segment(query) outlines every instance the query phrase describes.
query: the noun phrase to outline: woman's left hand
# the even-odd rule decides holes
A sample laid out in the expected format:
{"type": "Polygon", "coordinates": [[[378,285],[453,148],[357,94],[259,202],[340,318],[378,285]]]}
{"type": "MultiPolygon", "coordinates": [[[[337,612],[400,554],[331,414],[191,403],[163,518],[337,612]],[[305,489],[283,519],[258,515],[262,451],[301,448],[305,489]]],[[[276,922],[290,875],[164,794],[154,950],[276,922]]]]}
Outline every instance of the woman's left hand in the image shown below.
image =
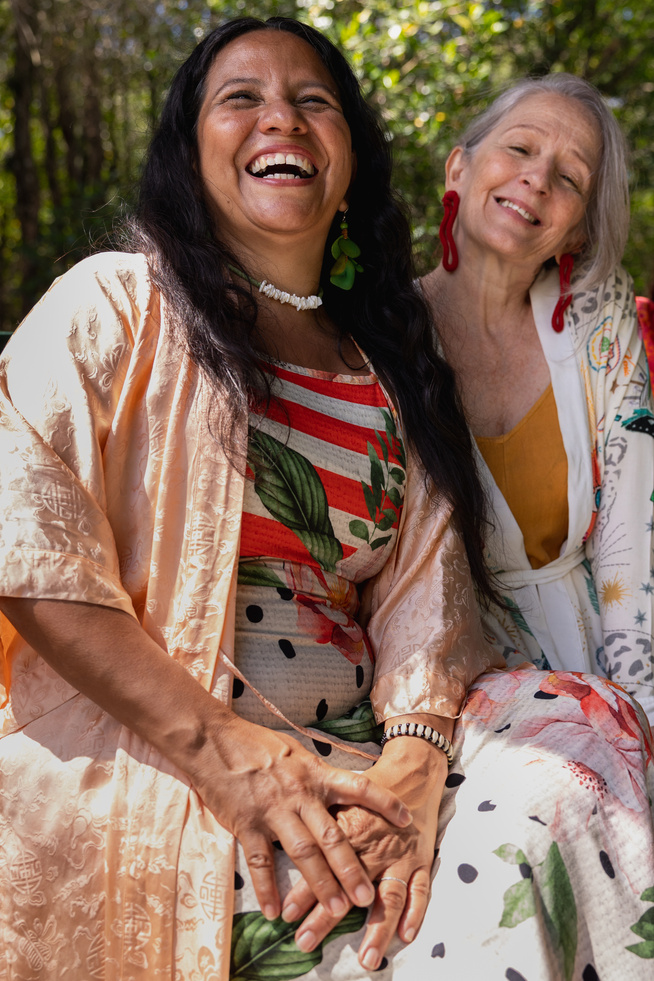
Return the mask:
{"type": "MultiPolygon", "coordinates": [[[[430,878],[433,861],[440,803],[447,772],[447,761],[443,752],[420,738],[402,736],[387,742],[382,756],[366,774],[370,780],[395,792],[409,808],[414,821],[408,828],[398,829],[373,812],[359,806],[342,807],[337,811],[336,819],[348,838],[370,878],[378,883],[375,898],[364,937],[359,950],[359,961],[367,970],[376,970],[396,933],[404,943],[410,943],[416,936],[425,914],[430,894],[430,878]]],[[[311,951],[326,937],[342,917],[335,916],[319,903],[302,879],[291,890],[283,903],[282,916],[287,922],[293,922],[312,910],[296,931],[295,940],[302,951],[311,951]]],[[[423,721],[447,735],[451,734],[451,720],[412,716],[412,721],[423,721]]]]}

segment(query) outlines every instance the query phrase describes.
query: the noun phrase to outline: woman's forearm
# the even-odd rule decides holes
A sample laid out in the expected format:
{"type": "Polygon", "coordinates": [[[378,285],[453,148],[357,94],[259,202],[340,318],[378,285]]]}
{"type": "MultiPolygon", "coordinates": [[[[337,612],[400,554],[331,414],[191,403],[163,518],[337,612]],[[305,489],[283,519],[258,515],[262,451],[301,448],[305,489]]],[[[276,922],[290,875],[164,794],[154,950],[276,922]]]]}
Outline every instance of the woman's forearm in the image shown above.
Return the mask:
{"type": "Polygon", "coordinates": [[[364,904],[372,900],[375,890],[348,840],[330,813],[330,807],[358,805],[401,827],[412,820],[406,807],[389,788],[348,771],[340,771],[317,759],[294,738],[245,721],[209,694],[186,670],[157,645],[132,617],[121,611],[82,603],[1,598],[0,608],[32,647],[68,682],[149,743],[182,770],[214,816],[240,840],[252,873],[254,888],[265,915],[272,919],[280,913],[280,900],[276,883],[273,841],[278,839],[322,903],[343,909],[347,901],[364,904]]]}
{"type": "Polygon", "coordinates": [[[0,609],[32,647],[70,684],[134,732],[152,744],[188,776],[193,777],[194,761],[200,756],[210,726],[235,718],[230,710],[207,692],[180,664],[173,659],[147,634],[136,620],[123,611],[87,603],[2,597],[0,601],[0,609]]]}
{"type": "MultiPolygon", "coordinates": [[[[419,813],[423,816],[421,820],[436,827],[439,805],[448,769],[446,753],[426,740],[417,736],[401,735],[386,741],[380,758],[368,773],[371,778],[377,780],[400,797],[413,813],[415,819],[419,813]]],[[[416,714],[389,719],[384,724],[384,728],[403,723],[421,723],[429,726],[451,740],[454,728],[455,719],[425,714],[416,714]]]]}

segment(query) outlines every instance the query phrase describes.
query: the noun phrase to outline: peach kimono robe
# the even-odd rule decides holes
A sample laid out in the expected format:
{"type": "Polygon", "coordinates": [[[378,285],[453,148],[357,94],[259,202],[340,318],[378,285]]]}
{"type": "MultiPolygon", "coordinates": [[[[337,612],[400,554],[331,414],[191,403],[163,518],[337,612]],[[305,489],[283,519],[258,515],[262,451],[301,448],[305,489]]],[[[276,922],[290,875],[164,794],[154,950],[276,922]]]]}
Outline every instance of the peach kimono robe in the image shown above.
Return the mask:
{"type": "MultiPolygon", "coordinates": [[[[77,601],[117,608],[136,618],[151,637],[219,699],[229,702],[232,676],[226,663],[232,652],[243,477],[227,460],[207,424],[217,400],[166,321],[165,305],[151,281],[144,256],[107,253],[85,260],[56,282],[13,337],[0,362],[0,524],[1,592],[7,596],[77,601]]],[[[233,884],[233,841],[182,774],[157,751],[63,681],[3,619],[0,634],[0,981],[119,979],[200,978],[199,961],[215,965],[211,978],[228,978],[233,884]]],[[[456,716],[468,685],[489,666],[502,663],[482,639],[462,546],[450,528],[448,510],[429,501],[415,466],[409,476],[400,544],[370,592],[369,632],[377,657],[373,702],[378,718],[421,710],[456,716]]]]}

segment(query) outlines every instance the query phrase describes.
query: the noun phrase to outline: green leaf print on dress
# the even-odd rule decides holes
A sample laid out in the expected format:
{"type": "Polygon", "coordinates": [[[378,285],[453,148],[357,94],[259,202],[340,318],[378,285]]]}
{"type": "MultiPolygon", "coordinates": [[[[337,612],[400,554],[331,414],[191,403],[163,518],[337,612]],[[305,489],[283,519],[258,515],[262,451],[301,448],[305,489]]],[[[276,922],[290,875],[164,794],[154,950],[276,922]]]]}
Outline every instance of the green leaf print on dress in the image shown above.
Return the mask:
{"type": "MultiPolygon", "coordinates": [[[[502,599],[508,608],[508,612],[514,624],[519,630],[524,632],[536,639],[519,607],[511,597],[502,594],[502,599]]],[[[545,653],[541,649],[539,658],[532,658],[534,665],[540,670],[552,670],[545,653]]]]}
{"type": "Polygon", "coordinates": [[[590,602],[595,613],[599,616],[600,612],[599,602],[590,562],[588,559],[584,559],[581,564],[582,566],[588,574],[588,575],[584,577],[590,602]]]}
{"type": "Polygon", "coordinates": [[[393,418],[390,413],[381,410],[385,425],[385,434],[376,431],[376,435],[382,455],[381,461],[375,447],[371,442],[367,442],[368,457],[370,462],[370,483],[361,482],[365,504],[373,526],[371,530],[366,522],[360,519],[350,521],[349,528],[352,535],[367,542],[373,551],[387,544],[391,539],[390,535],[385,534],[397,524],[402,503],[402,494],[399,489],[404,482],[406,477],[404,468],[406,464],[404,448],[398,436],[393,418]],[[382,537],[375,537],[378,532],[382,533],[382,537]]]}
{"type": "Polygon", "coordinates": [[[254,561],[249,561],[240,559],[238,569],[238,585],[261,586],[266,586],[279,589],[286,588],[286,582],[281,579],[276,573],[269,569],[262,563],[254,561]]]}
{"type": "Polygon", "coordinates": [[[521,850],[510,844],[501,846],[493,852],[504,861],[519,866],[523,879],[504,892],[504,910],[499,926],[514,928],[530,917],[537,915],[538,907],[542,907],[543,917],[554,950],[562,956],[565,980],[570,981],[573,975],[577,946],[577,909],[571,882],[557,843],[552,842],[544,862],[534,867],[521,850]]]}
{"type": "Polygon", "coordinates": [[[324,571],[335,572],[335,563],[343,558],[342,546],[335,536],[329,515],[329,507],[325,491],[317,471],[305,457],[261,430],[250,428],[247,460],[255,479],[255,490],[262,503],[272,516],[298,536],[312,557],[324,571]]]}
{"type": "Polygon", "coordinates": [[[532,876],[532,870],[523,852],[511,845],[500,846],[495,852],[505,862],[518,865],[523,876],[522,880],[510,887],[504,894],[504,912],[499,924],[500,927],[513,928],[530,917],[536,915],[536,907],[533,893],[532,876]]]}
{"type": "Polygon", "coordinates": [[[305,974],[322,961],[324,946],[342,934],[358,931],[364,924],[368,910],[354,907],[315,950],[305,953],[299,950],[293,938],[300,923],[287,924],[280,918],[270,922],[259,911],[245,912],[236,914],[233,921],[230,981],[290,981],[305,974]]]}
{"type": "Polygon", "coordinates": [[[359,742],[371,742],[380,743],[383,732],[383,724],[376,724],[370,700],[366,699],[341,717],[312,724],[312,728],[322,731],[346,741],[359,742]]]}
{"type": "Polygon", "coordinates": [[[569,980],[573,974],[577,943],[577,913],[574,894],[568,873],[557,844],[553,842],[543,865],[540,879],[541,893],[545,914],[545,920],[553,945],[561,948],[563,953],[565,977],[569,980]]]}
{"type": "MultiPolygon", "coordinates": [[[[631,952],[644,959],[654,959],[654,905],[650,909],[646,910],[637,922],[630,928],[634,933],[643,938],[643,942],[636,944],[627,946],[626,949],[631,952]]],[[[654,887],[644,890],[640,898],[645,902],[654,903],[654,887]]]]}

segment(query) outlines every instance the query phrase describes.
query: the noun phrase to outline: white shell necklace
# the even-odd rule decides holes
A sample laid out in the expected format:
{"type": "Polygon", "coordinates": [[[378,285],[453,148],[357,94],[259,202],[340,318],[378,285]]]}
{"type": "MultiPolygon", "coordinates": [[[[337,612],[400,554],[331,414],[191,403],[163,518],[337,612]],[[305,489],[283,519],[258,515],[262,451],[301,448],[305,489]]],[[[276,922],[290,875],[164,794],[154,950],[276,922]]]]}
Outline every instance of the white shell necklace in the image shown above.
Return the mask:
{"type": "Polygon", "coordinates": [[[251,284],[267,297],[278,301],[282,304],[289,304],[299,311],[310,310],[316,310],[322,303],[321,295],[300,296],[281,290],[266,280],[259,282],[232,265],[228,263],[228,268],[234,273],[251,284]]]}

